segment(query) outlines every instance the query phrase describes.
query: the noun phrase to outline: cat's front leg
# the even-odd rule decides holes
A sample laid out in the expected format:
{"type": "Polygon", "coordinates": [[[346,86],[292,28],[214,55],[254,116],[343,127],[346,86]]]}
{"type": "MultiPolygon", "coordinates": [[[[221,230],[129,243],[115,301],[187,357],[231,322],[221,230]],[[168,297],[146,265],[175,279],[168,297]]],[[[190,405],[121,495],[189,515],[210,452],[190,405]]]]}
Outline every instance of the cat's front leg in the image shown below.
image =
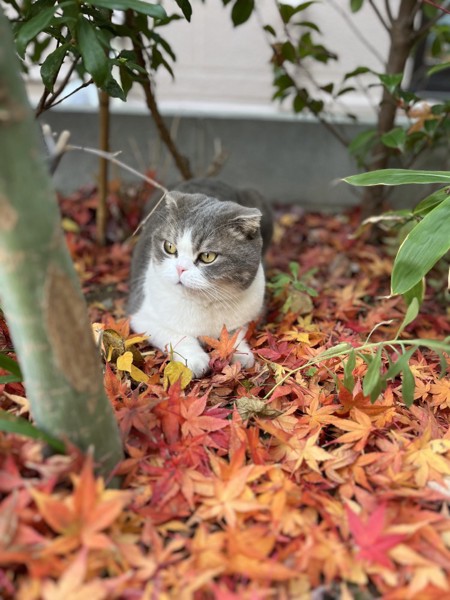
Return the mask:
{"type": "Polygon", "coordinates": [[[210,357],[204,350],[196,338],[186,336],[173,343],[166,349],[173,352],[173,360],[183,363],[191,370],[196,378],[203,376],[209,369],[210,357]]]}
{"type": "Polygon", "coordinates": [[[231,362],[233,364],[240,362],[243,368],[250,368],[254,366],[255,361],[253,353],[245,339],[245,336],[247,332],[247,326],[240,330],[240,331],[236,341],[236,345],[231,362]]]}
{"type": "Polygon", "coordinates": [[[187,335],[181,335],[157,323],[155,319],[139,312],[132,316],[130,322],[133,330],[145,333],[149,338],[150,343],[155,347],[168,354],[172,354],[175,361],[183,363],[193,372],[194,376],[198,378],[205,374],[209,368],[209,355],[205,352],[197,339],[187,335]]]}

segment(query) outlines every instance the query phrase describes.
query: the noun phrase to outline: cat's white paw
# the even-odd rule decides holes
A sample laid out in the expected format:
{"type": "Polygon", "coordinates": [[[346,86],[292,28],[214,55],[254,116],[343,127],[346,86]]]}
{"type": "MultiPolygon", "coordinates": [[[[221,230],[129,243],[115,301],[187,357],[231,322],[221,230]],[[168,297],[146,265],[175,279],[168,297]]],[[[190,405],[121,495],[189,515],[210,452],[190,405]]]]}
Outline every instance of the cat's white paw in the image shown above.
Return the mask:
{"type": "Polygon", "coordinates": [[[238,345],[232,358],[231,363],[234,364],[240,362],[243,368],[250,368],[254,366],[255,362],[254,356],[249,346],[245,341],[241,341],[238,345]]]}
{"type": "Polygon", "coordinates": [[[199,378],[203,376],[209,369],[209,363],[210,359],[208,354],[202,350],[196,350],[190,352],[187,354],[185,353],[183,358],[185,359],[187,367],[193,372],[195,378],[199,378]]]}

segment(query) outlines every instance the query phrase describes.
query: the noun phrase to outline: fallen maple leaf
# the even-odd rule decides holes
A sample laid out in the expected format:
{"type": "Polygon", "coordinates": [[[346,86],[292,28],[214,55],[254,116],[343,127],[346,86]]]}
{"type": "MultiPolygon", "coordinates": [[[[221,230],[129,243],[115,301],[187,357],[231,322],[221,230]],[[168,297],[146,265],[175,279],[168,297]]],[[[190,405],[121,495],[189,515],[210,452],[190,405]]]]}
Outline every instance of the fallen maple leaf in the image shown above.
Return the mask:
{"type": "Polygon", "coordinates": [[[380,504],[364,523],[356,512],[353,512],[347,505],[346,510],[350,530],[358,549],[357,554],[359,558],[367,560],[372,563],[377,563],[389,569],[395,569],[394,564],[387,554],[388,551],[404,541],[406,535],[384,533],[385,527],[386,504],[380,504]]]}
{"type": "Polygon", "coordinates": [[[74,485],[74,490],[72,495],[59,499],[46,493],[31,490],[32,496],[43,519],[59,536],[48,545],[46,553],[66,553],[81,547],[103,549],[113,547],[113,541],[103,531],[109,527],[121,513],[130,498],[129,492],[113,490],[105,490],[103,480],[94,478],[92,457],[89,453],[79,476],[73,477],[74,485]]]}
{"type": "Polygon", "coordinates": [[[214,416],[214,409],[205,413],[207,398],[206,394],[199,398],[191,397],[187,398],[181,405],[180,410],[180,415],[185,420],[182,424],[181,429],[183,437],[201,435],[205,433],[216,431],[227,427],[229,423],[226,419],[214,416]]]}

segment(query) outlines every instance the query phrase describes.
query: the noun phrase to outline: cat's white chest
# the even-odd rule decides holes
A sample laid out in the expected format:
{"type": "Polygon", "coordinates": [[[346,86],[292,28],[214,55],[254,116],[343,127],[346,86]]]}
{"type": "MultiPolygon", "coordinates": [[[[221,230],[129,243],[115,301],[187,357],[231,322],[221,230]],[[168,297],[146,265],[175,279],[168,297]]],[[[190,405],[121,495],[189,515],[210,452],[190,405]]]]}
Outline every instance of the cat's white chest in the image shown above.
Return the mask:
{"type": "Polygon", "coordinates": [[[265,280],[262,265],[260,265],[256,276],[251,285],[245,290],[221,296],[219,292],[207,296],[185,290],[181,284],[175,284],[160,277],[156,268],[150,263],[147,270],[144,287],[144,300],[140,308],[131,318],[132,327],[136,331],[147,333],[151,339],[155,334],[155,328],[163,326],[179,336],[191,336],[197,338],[201,336],[218,337],[224,324],[229,331],[245,326],[248,322],[257,318],[261,312],[264,296],[265,280]]]}

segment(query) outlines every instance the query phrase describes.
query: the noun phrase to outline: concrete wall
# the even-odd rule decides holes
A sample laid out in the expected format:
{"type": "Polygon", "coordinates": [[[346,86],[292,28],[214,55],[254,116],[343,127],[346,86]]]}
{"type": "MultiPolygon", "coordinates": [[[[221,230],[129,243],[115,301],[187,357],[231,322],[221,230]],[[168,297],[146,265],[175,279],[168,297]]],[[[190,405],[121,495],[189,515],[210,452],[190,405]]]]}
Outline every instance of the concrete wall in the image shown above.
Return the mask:
{"type": "MultiPolygon", "coordinates": [[[[204,175],[214,156],[214,140],[220,140],[223,150],[229,155],[218,177],[235,185],[255,186],[275,201],[300,203],[305,206],[336,209],[353,204],[356,200],[353,188],[336,180],[355,172],[356,168],[349,159],[347,152],[327,131],[315,123],[298,120],[273,120],[187,117],[178,120],[176,137],[179,148],[189,159],[196,176],[204,175]]],[[[120,159],[142,172],[149,168],[153,168],[166,186],[179,179],[172,160],[159,141],[151,119],[145,116],[116,114],[112,118],[111,150],[123,150],[120,159]]],[[[41,121],[49,123],[54,131],[71,130],[72,144],[98,147],[97,116],[87,113],[53,111],[42,116],[41,121]]],[[[95,180],[97,166],[96,157],[74,151],[64,157],[55,175],[55,184],[58,189],[68,192],[95,180]]],[[[134,179],[131,174],[113,167],[113,174],[118,175],[126,182],[134,179]]],[[[169,122],[174,125],[173,117],[169,122]]]]}

